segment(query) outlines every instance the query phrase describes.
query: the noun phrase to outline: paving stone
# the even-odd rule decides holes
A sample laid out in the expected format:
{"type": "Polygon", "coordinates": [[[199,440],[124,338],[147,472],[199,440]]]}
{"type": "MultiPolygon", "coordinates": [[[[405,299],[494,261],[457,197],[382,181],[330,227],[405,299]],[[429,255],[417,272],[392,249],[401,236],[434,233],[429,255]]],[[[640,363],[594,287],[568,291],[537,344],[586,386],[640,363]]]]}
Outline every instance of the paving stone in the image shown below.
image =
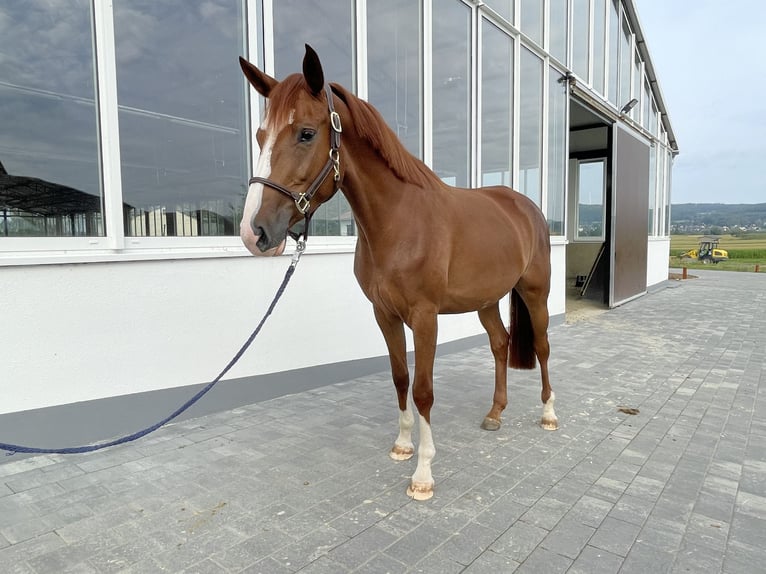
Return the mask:
{"type": "Polygon", "coordinates": [[[591,539],[590,544],[595,547],[602,549],[621,556],[627,555],[637,536],[640,528],[633,524],[607,517],[599,527],[591,539]]]}
{"type": "Polygon", "coordinates": [[[569,574],[617,574],[623,562],[622,557],[601,549],[590,546],[586,546],[574,562],[571,567],[567,572],[569,574]]]}
{"type": "Polygon", "coordinates": [[[394,463],[386,455],[398,427],[389,374],[384,372],[171,425],[135,443],[87,455],[0,458],[0,563],[4,572],[156,572],[363,572],[527,572],[650,573],[696,571],[757,572],[766,559],[766,400],[763,350],[766,346],[766,276],[701,271],[697,280],[680,283],[590,319],[551,328],[551,367],[561,428],[556,434],[539,430],[539,372],[509,372],[509,404],[501,431],[488,434],[477,427],[491,400],[493,359],[486,345],[437,357],[435,373],[434,437],[437,445],[435,498],[423,503],[412,502],[404,493],[417,461],[394,463]],[[712,316],[704,307],[711,298],[733,302],[712,316]],[[637,406],[641,412],[634,417],[617,412],[618,405],[637,406]]]}

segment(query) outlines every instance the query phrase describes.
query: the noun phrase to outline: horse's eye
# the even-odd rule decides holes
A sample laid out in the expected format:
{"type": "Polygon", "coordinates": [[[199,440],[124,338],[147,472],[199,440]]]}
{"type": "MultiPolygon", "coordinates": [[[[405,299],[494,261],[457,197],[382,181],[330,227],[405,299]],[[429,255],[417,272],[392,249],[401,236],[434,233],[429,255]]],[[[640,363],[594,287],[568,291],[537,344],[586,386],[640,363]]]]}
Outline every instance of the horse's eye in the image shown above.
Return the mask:
{"type": "Polygon", "coordinates": [[[299,140],[301,142],[307,142],[311,141],[314,137],[317,131],[307,128],[303,128],[300,133],[299,140]]]}

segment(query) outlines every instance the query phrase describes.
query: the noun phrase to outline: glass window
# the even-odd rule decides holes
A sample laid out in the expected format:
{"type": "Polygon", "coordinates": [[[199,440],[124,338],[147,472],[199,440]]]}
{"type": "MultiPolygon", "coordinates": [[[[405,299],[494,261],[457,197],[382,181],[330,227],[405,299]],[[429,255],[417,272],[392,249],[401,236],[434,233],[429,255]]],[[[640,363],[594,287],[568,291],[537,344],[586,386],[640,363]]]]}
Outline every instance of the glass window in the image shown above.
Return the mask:
{"type": "Polygon", "coordinates": [[[544,2],[541,0],[521,0],[520,9],[520,28],[523,33],[539,45],[543,46],[543,32],[544,2]]]}
{"type": "Polygon", "coordinates": [[[651,123],[650,114],[651,104],[650,87],[649,82],[646,80],[643,84],[643,107],[642,124],[645,129],[650,130],[650,121],[651,123]]]}
{"type": "Polygon", "coordinates": [[[579,239],[593,239],[604,240],[604,230],[605,208],[604,202],[605,188],[605,160],[600,159],[594,161],[580,162],[578,172],[577,232],[575,236],[579,239]]]}
{"type": "Polygon", "coordinates": [[[642,75],[641,72],[642,67],[640,58],[637,50],[634,55],[633,77],[632,92],[632,97],[636,98],[639,102],[631,111],[630,115],[633,120],[640,123],[640,116],[642,108],[640,104],[642,95],[641,88],[642,85],[641,80],[642,75]]]}
{"type": "Polygon", "coordinates": [[[652,98],[650,113],[650,121],[649,130],[653,135],[657,135],[658,119],[658,113],[656,105],[652,98]]]}
{"type": "Polygon", "coordinates": [[[593,35],[593,75],[592,84],[594,89],[601,94],[605,94],[606,36],[606,0],[594,0],[593,35]]]}
{"type": "Polygon", "coordinates": [[[618,103],[618,107],[621,108],[630,101],[631,97],[632,54],[630,49],[631,41],[631,33],[627,21],[623,18],[620,40],[619,56],[620,58],[620,69],[619,73],[620,81],[620,89],[618,103]]]}
{"type": "Polygon", "coordinates": [[[482,77],[481,88],[482,92],[481,145],[481,185],[512,185],[511,170],[512,166],[513,108],[513,43],[511,38],[487,20],[482,20],[482,77]]]}
{"type": "Polygon", "coordinates": [[[519,190],[540,205],[541,184],[542,128],[543,61],[526,48],[522,48],[520,63],[520,117],[519,121],[520,141],[520,181],[519,190]]]}
{"type": "Polygon", "coordinates": [[[549,108],[548,131],[548,156],[547,160],[548,174],[547,197],[547,218],[551,235],[564,235],[565,174],[567,158],[566,137],[568,128],[566,112],[566,106],[568,93],[567,88],[566,78],[556,70],[551,68],[549,75],[549,108]]]}
{"type": "Polygon", "coordinates": [[[610,5],[608,28],[608,65],[609,69],[608,78],[608,99],[613,105],[618,106],[619,86],[619,44],[620,38],[619,15],[619,0],[611,0],[610,5]]]}
{"type": "Polygon", "coordinates": [[[549,0],[549,53],[563,64],[567,64],[568,26],[568,0],[549,0]]]}
{"type": "Polygon", "coordinates": [[[433,13],[433,53],[440,56],[433,59],[433,158],[434,170],[447,184],[464,187],[470,186],[470,97],[471,75],[470,33],[471,15],[470,9],[460,2],[451,1],[442,5],[433,13]]]}
{"type": "Polygon", "coordinates": [[[495,12],[509,22],[514,23],[514,8],[515,0],[486,0],[484,3],[488,6],[495,12]]]}
{"type": "MultiPolygon", "coordinates": [[[[301,71],[306,43],[312,46],[320,58],[326,82],[336,82],[351,90],[355,89],[353,50],[354,8],[353,0],[330,2],[315,0],[281,0],[273,3],[275,77],[280,78],[301,71]]],[[[310,234],[317,236],[354,235],[355,229],[350,207],[342,193],[338,193],[316,211],[311,221],[310,234]]]]}
{"type": "Polygon", "coordinates": [[[276,78],[281,78],[302,70],[302,63],[305,52],[304,44],[308,44],[319,54],[326,81],[339,83],[350,90],[355,90],[353,63],[354,0],[347,0],[330,2],[318,0],[280,0],[273,3],[275,67],[276,78]]]}
{"type": "Polygon", "coordinates": [[[653,144],[650,148],[649,165],[649,188],[648,192],[649,196],[648,219],[648,235],[652,236],[656,234],[655,229],[655,218],[657,201],[656,197],[657,193],[657,146],[653,144]]]}
{"type": "Polygon", "coordinates": [[[244,20],[241,3],[234,0],[212,2],[181,0],[125,0],[115,3],[115,31],[122,181],[126,236],[166,236],[237,235],[249,170],[244,79],[236,63],[238,56],[244,52],[244,20]]]}
{"type": "Polygon", "coordinates": [[[573,35],[572,58],[572,71],[587,82],[589,78],[588,70],[589,66],[590,4],[590,0],[573,0],[573,35]]]}
{"type": "Polygon", "coordinates": [[[665,211],[665,155],[664,151],[661,147],[657,146],[657,160],[655,182],[656,180],[656,193],[657,209],[659,212],[657,216],[657,231],[660,236],[662,233],[662,223],[665,211]]]}
{"type": "Polygon", "coordinates": [[[665,163],[666,169],[665,191],[664,204],[665,210],[662,233],[663,236],[669,236],[670,232],[671,206],[672,169],[672,154],[668,149],[666,152],[666,159],[665,163]]]}
{"type": "Polygon", "coordinates": [[[422,159],[421,114],[420,102],[421,98],[421,19],[419,3],[408,0],[370,0],[367,5],[368,35],[368,100],[374,105],[410,152],[422,159]]]}
{"type": "Polygon", "coordinates": [[[75,0],[65,3],[34,0],[26,2],[5,2],[0,13],[0,138],[0,237],[17,236],[99,236],[104,234],[100,172],[91,4],[88,0],[75,0]]]}

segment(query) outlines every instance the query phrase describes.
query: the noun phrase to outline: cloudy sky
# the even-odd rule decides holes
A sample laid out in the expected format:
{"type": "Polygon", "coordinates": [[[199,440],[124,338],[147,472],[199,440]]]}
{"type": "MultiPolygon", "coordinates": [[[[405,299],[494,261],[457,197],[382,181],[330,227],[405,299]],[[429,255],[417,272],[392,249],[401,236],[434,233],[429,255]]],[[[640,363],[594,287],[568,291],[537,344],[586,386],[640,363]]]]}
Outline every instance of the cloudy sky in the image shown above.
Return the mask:
{"type": "Polygon", "coordinates": [[[641,24],[668,108],[681,153],[674,163],[672,203],[766,203],[766,65],[766,48],[764,44],[766,13],[766,3],[761,0],[731,0],[723,3],[718,0],[635,0],[641,24]]]}

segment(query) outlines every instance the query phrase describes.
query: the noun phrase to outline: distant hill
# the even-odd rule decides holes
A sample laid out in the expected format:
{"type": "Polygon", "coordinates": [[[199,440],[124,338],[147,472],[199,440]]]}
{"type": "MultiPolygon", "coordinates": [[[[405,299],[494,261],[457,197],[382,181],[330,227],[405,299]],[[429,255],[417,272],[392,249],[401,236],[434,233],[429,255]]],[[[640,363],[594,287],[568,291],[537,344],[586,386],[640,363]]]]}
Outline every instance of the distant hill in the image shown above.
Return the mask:
{"type": "Polygon", "coordinates": [[[683,204],[672,204],[671,209],[671,223],[672,233],[711,233],[716,234],[743,231],[754,231],[766,229],[766,203],[750,204],[690,203],[683,204]]]}

